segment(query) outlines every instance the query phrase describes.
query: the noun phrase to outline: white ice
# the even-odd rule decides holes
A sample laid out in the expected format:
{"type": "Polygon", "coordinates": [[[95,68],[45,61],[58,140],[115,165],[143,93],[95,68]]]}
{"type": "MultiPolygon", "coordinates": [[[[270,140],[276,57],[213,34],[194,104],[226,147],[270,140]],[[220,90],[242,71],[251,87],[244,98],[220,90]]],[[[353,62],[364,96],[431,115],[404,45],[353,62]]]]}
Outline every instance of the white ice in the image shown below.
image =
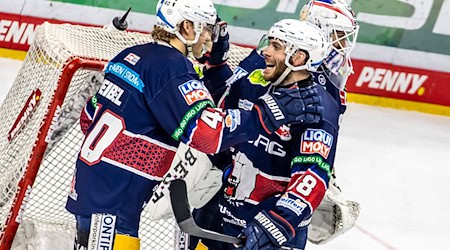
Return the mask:
{"type": "MultiPolygon", "coordinates": [[[[439,116],[350,103],[342,125],[335,165],[339,183],[347,198],[361,203],[362,211],[354,229],[325,245],[318,246],[310,244],[306,247],[310,250],[371,250],[398,249],[411,250],[450,249],[450,189],[446,182],[450,180],[450,167],[447,161],[450,156],[450,117],[439,116]]],[[[21,65],[21,61],[0,58],[0,102],[3,100],[21,65]]]]}

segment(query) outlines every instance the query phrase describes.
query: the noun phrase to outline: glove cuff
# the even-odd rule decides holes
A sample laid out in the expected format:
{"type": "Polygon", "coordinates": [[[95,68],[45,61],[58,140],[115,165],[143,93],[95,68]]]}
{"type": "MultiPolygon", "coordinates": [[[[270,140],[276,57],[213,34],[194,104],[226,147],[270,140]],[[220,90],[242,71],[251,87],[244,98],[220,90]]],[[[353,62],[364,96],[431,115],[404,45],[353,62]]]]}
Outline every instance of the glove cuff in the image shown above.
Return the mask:
{"type": "Polygon", "coordinates": [[[272,131],[276,131],[271,128],[270,123],[268,121],[263,108],[260,108],[256,103],[253,107],[257,112],[260,123],[265,131],[269,134],[272,134],[272,131]],[[269,127],[267,126],[268,124],[269,126],[269,127]],[[270,126],[270,130],[269,128],[270,126]]]}
{"type": "Polygon", "coordinates": [[[269,237],[273,244],[280,246],[289,241],[295,236],[295,231],[293,227],[283,218],[271,210],[269,213],[263,210],[257,214],[254,218],[255,223],[259,225],[265,232],[269,237]]]}
{"type": "Polygon", "coordinates": [[[266,94],[259,98],[257,102],[253,107],[257,110],[260,121],[264,129],[269,134],[275,131],[282,125],[286,122],[286,118],[285,113],[281,106],[278,104],[277,100],[270,95],[266,94]]]}

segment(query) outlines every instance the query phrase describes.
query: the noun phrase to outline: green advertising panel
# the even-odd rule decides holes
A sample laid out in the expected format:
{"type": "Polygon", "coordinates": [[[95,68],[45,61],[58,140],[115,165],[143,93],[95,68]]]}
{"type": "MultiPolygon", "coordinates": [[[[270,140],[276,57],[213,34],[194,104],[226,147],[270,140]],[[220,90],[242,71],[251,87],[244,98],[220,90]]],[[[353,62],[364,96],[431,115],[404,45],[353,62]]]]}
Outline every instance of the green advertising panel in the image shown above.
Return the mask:
{"type": "MultiPolygon", "coordinates": [[[[371,0],[354,0],[351,5],[357,14],[361,27],[358,38],[358,42],[401,48],[450,55],[450,34],[440,34],[433,30],[437,24],[436,22],[439,15],[444,15],[446,11],[441,11],[444,0],[433,0],[419,1],[414,5],[394,0],[375,1],[371,0]],[[377,25],[369,21],[377,17],[373,15],[368,15],[365,13],[379,15],[379,19],[385,19],[377,25]],[[395,29],[395,19],[399,20],[397,26],[403,26],[404,28],[399,27],[395,29]]],[[[450,21],[450,17],[445,15],[447,26],[450,21]]]]}
{"type": "MultiPolygon", "coordinates": [[[[450,4],[445,4],[443,0],[410,1],[398,0],[352,0],[351,4],[357,15],[361,28],[357,42],[391,47],[450,55],[450,30],[444,27],[450,22],[450,16],[446,15],[450,10],[450,4]]],[[[301,8],[307,1],[303,0],[225,0],[214,0],[215,5],[221,18],[228,21],[230,25],[255,29],[267,30],[275,22],[284,18],[297,18],[301,8]]],[[[58,0],[56,1],[82,5],[124,10],[132,7],[134,11],[154,15],[157,1],[141,0],[130,1],[126,0],[58,0]]]]}

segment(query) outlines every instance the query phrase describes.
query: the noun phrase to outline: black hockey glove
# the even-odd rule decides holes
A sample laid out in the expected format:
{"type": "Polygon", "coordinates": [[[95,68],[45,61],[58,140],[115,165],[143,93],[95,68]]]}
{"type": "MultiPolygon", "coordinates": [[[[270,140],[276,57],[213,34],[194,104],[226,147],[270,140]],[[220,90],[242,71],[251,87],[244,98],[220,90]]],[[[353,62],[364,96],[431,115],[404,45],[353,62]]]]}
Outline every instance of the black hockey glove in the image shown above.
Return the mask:
{"type": "Polygon", "coordinates": [[[260,120],[264,128],[269,134],[277,130],[281,125],[286,124],[304,123],[308,124],[317,123],[321,121],[323,115],[324,109],[321,98],[318,94],[319,85],[315,85],[313,86],[298,88],[282,88],[278,89],[271,94],[266,94],[260,97],[258,101],[255,103],[254,108],[258,111],[260,120]]]}
{"type": "Polygon", "coordinates": [[[203,64],[207,64],[213,67],[218,66],[225,64],[228,58],[228,53],[230,45],[229,44],[229,36],[227,26],[227,22],[223,21],[218,17],[215,25],[214,25],[212,37],[214,39],[211,51],[206,52],[203,57],[197,59],[197,61],[203,64]]]}
{"type": "Polygon", "coordinates": [[[277,214],[272,211],[268,213],[263,210],[254,217],[253,221],[249,223],[243,231],[243,235],[245,238],[245,245],[241,248],[237,248],[240,250],[251,250],[274,249],[279,249],[285,243],[293,238],[294,234],[294,228],[284,219],[277,214]]]}

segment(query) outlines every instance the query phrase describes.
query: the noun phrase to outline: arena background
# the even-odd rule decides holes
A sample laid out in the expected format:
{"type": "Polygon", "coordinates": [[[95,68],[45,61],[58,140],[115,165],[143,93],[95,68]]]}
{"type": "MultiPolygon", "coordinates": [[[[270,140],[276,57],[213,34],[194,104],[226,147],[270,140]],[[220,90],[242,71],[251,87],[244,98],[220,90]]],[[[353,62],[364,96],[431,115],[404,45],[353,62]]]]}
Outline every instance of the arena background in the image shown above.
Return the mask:
{"type": "MultiPolygon", "coordinates": [[[[445,24],[450,23],[450,0],[382,0],[378,1],[360,0],[349,1],[356,13],[361,27],[356,48],[353,53],[355,74],[350,77],[347,87],[349,93],[349,101],[425,112],[443,115],[450,115],[450,85],[450,26],[445,24]]],[[[61,0],[57,1],[41,0],[0,0],[0,57],[23,59],[37,26],[45,21],[60,23],[66,22],[87,25],[102,26],[110,22],[114,17],[122,14],[131,6],[132,12],[129,17],[129,30],[150,32],[154,24],[156,0],[61,0]]],[[[305,4],[307,0],[213,0],[222,19],[229,22],[232,43],[254,47],[263,33],[277,20],[285,18],[298,18],[301,7],[305,4]]]]}

